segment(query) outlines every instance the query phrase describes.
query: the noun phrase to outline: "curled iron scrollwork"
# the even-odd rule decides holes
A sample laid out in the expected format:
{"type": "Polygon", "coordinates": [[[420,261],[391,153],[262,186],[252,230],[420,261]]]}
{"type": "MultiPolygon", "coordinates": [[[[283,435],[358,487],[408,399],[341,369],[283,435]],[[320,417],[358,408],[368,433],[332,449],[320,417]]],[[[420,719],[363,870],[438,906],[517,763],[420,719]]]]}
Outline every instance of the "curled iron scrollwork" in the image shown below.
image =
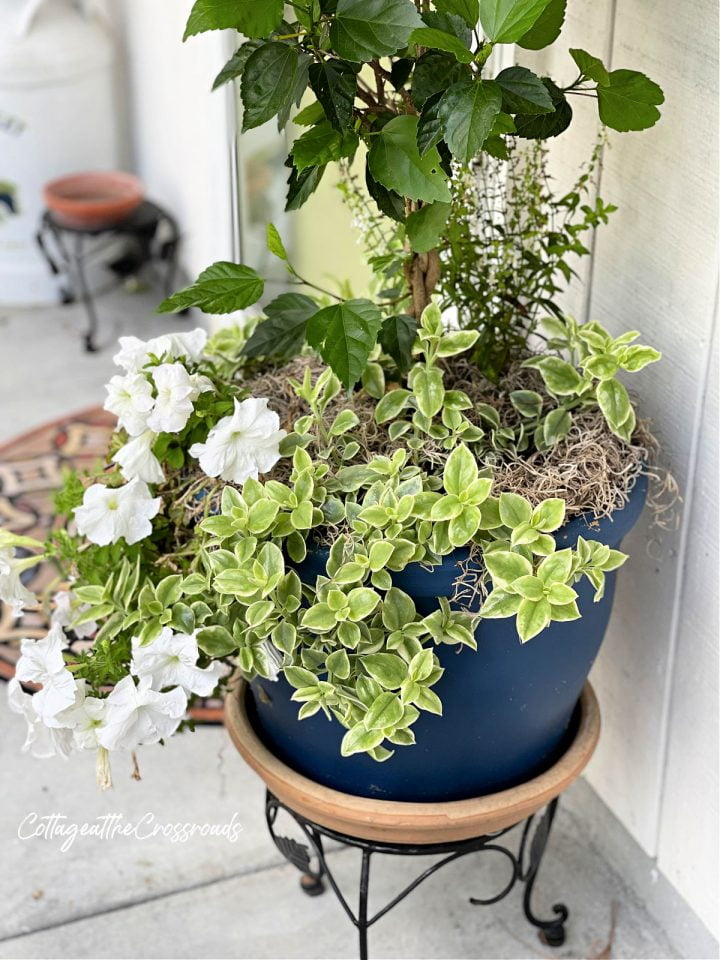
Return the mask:
{"type": "Polygon", "coordinates": [[[516,828],[517,824],[491,834],[450,843],[413,845],[366,840],[341,834],[310,821],[282,803],[268,790],[266,801],[266,818],[271,837],[282,856],[302,873],[301,886],[305,892],[313,895],[323,891],[323,878],[328,882],[348,917],[358,931],[361,960],[366,960],[368,953],[368,930],[428,878],[449,863],[469,854],[487,851],[505,857],[511,865],[511,876],[501,891],[492,897],[468,899],[473,905],[491,905],[505,898],[518,882],[524,883],[523,910],[528,921],[536,927],[543,942],[552,947],[560,946],[565,940],[564,925],[569,915],[565,904],[553,905],[554,917],[544,921],[535,915],[531,906],[532,892],[547,844],[558,803],[557,799],[553,800],[538,819],[534,814],[524,821],[518,851],[497,841],[516,828]],[[417,855],[439,855],[440,859],[425,869],[387,903],[372,915],[368,913],[371,856],[375,854],[412,856],[417,855]],[[361,850],[361,865],[357,911],[353,910],[338,886],[326,860],[323,844],[324,837],[361,850]],[[276,834],[275,825],[279,809],[286,811],[298,827],[307,843],[276,834]],[[313,857],[317,862],[317,868],[312,867],[313,857]]]}

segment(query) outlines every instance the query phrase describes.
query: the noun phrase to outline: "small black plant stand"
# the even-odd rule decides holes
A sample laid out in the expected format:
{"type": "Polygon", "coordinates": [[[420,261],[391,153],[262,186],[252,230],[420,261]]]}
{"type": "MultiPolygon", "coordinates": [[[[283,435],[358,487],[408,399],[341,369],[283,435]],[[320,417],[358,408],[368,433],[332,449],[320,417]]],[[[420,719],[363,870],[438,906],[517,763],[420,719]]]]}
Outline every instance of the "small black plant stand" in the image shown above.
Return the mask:
{"type": "Polygon", "coordinates": [[[167,211],[151,201],[145,200],[127,218],[106,227],[76,227],[66,225],[49,210],[43,211],[36,237],[37,244],[53,275],[62,277],[61,302],[67,304],[81,300],[87,316],[87,326],[83,338],[86,351],[93,352],[98,349],[96,338],[98,322],[94,293],[87,282],[87,268],[91,263],[101,261],[119,237],[126,241],[126,250],[121,256],[107,265],[119,281],[135,274],[148,262],[157,259],[165,263],[164,287],[167,294],[171,292],[177,261],[177,254],[180,237],[176,221],[167,211]]]}
{"type": "Polygon", "coordinates": [[[528,921],[537,928],[543,944],[559,948],[564,942],[568,911],[563,903],[554,904],[552,917],[544,919],[533,912],[532,897],[561,795],[583,771],[597,746],[601,723],[598,703],[590,684],[586,684],[580,697],[572,742],[550,768],[515,787],[459,801],[409,802],[370,798],[342,792],[312,780],[282,761],[261,738],[255,728],[247,684],[240,679],[229,688],[225,701],[225,724],[235,747],[266,784],[266,820],[272,839],[283,856],[301,872],[301,888],[309,895],[318,895],[329,885],[358,933],[361,960],[368,958],[368,930],[429,877],[450,862],[473,853],[492,853],[507,860],[510,870],[509,880],[495,896],[470,898],[470,904],[489,905],[500,901],[519,883],[523,885],[523,910],[528,921]],[[375,854],[404,857],[437,856],[437,861],[421,872],[394,897],[374,913],[369,913],[370,867],[375,854]],[[351,898],[345,896],[332,872],[324,849],[326,840],[360,850],[359,890],[351,898]],[[300,840],[291,838],[278,824],[280,813],[295,833],[299,830],[300,840]]]}
{"type": "Polygon", "coordinates": [[[358,933],[360,960],[368,960],[368,929],[387,914],[426,879],[447,864],[469,854],[490,851],[504,856],[512,867],[509,882],[497,895],[485,899],[470,897],[469,902],[474,905],[491,905],[505,898],[518,882],[524,884],[522,905],[526,919],[537,928],[540,939],[546,946],[559,947],[565,942],[565,923],[568,918],[568,908],[560,902],[553,906],[554,917],[544,920],[533,914],[531,902],[533,891],[558,805],[558,798],[553,799],[541,813],[531,815],[521,822],[489,834],[452,842],[415,845],[363,839],[333,830],[313,822],[281,802],[268,790],[266,794],[266,821],[272,838],[280,853],[302,873],[300,884],[303,891],[312,897],[323,893],[326,880],[358,933]],[[410,857],[424,855],[437,855],[440,859],[418,875],[389,902],[372,915],[368,914],[371,857],[375,854],[410,857]],[[325,838],[359,849],[361,856],[357,913],[352,909],[329,868],[324,847],[325,838]],[[306,840],[307,845],[280,834],[275,829],[279,811],[286,811],[296,823],[306,840]],[[519,840],[514,849],[498,841],[513,832],[519,840]]]}

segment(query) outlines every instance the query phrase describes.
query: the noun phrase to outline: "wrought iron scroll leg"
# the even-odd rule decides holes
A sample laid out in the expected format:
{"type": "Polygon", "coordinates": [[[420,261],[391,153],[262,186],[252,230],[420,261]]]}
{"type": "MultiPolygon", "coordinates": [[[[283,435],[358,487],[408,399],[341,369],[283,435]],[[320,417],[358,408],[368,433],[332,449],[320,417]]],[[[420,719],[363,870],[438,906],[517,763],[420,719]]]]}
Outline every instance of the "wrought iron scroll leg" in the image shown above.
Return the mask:
{"type": "Polygon", "coordinates": [[[93,297],[87,282],[84,263],[83,240],[82,234],[78,233],[75,238],[74,261],[75,272],[81,298],[87,315],[88,325],[84,338],[86,352],[97,352],[96,336],[98,323],[93,297]]]}
{"type": "MultiPolygon", "coordinates": [[[[547,807],[537,827],[530,847],[528,867],[523,877],[525,884],[523,899],[523,910],[528,921],[539,929],[539,938],[550,947],[561,947],[565,940],[565,930],[564,925],[568,918],[569,911],[563,903],[553,904],[554,919],[542,920],[533,913],[531,903],[532,893],[546,847],[558,804],[557,797],[547,807]]],[[[527,832],[527,827],[522,840],[520,856],[522,860],[527,832]]]]}
{"type": "Polygon", "coordinates": [[[325,865],[322,835],[313,830],[310,830],[311,839],[317,856],[318,864],[317,871],[312,871],[304,872],[300,879],[300,886],[302,891],[307,895],[313,897],[321,895],[325,890],[325,886],[323,882],[323,877],[325,873],[325,865]]]}
{"type": "Polygon", "coordinates": [[[317,858],[318,864],[317,870],[311,869],[310,855],[307,847],[293,840],[277,835],[275,831],[275,821],[281,805],[277,798],[268,790],[266,794],[266,821],[269,833],[276,847],[286,860],[301,872],[300,885],[303,892],[310,896],[316,896],[324,892],[323,876],[326,872],[322,836],[307,825],[295,819],[307,839],[317,858]]]}

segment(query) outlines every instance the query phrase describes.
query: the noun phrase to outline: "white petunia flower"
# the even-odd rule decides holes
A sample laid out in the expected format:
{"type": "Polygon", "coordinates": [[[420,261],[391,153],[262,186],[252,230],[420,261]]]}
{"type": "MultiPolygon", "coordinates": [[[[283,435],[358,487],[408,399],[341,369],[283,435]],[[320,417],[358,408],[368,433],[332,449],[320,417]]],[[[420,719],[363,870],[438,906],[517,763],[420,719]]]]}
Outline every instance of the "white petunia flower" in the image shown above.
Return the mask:
{"type": "Polygon", "coordinates": [[[151,354],[159,358],[199,360],[207,341],[207,333],[202,327],[188,332],[167,334],[145,341],[133,336],[120,338],[119,342],[121,349],[113,358],[114,363],[129,372],[136,372],[144,366],[151,354]]]}
{"type": "Polygon", "coordinates": [[[205,697],[210,695],[217,684],[223,664],[215,663],[205,668],[197,667],[199,652],[195,634],[174,633],[169,627],[165,627],[157,638],[148,644],[142,646],[138,637],[132,638],[132,660],[130,668],[131,673],[141,679],[149,677],[155,690],[170,686],[181,686],[188,694],[193,693],[205,697]]]}
{"type": "Polygon", "coordinates": [[[124,376],[114,375],[106,386],[108,395],[103,408],[113,413],[118,417],[118,426],[125,429],[130,436],[135,436],[144,432],[147,428],[147,420],[154,403],[151,384],[143,374],[137,373],[129,373],[124,376]]]}
{"type": "Polygon", "coordinates": [[[147,426],[157,433],[178,433],[184,428],[193,410],[192,397],[195,388],[186,368],[180,363],[166,363],[153,368],[152,373],[157,390],[157,395],[153,409],[147,421],[147,426]]]}
{"type": "Polygon", "coordinates": [[[134,336],[119,337],[120,350],[113,357],[113,362],[118,366],[122,367],[127,373],[137,373],[148,359],[147,347],[147,343],[134,336]]]}
{"type": "MultiPolygon", "coordinates": [[[[63,628],[69,627],[73,619],[90,608],[88,604],[73,604],[73,596],[69,590],[60,590],[55,593],[52,599],[53,609],[51,616],[51,625],[63,628]]],[[[89,621],[71,629],[78,639],[91,638],[98,629],[98,624],[94,621],[89,621]]]]}
{"type": "Polygon", "coordinates": [[[8,684],[8,703],[11,711],[24,717],[27,723],[27,732],[25,741],[21,750],[38,758],[47,758],[57,755],[67,757],[72,752],[73,744],[73,732],[66,728],[52,728],[45,725],[38,717],[35,711],[33,702],[38,694],[30,695],[25,693],[17,679],[13,677],[8,684]]]}
{"type": "Polygon", "coordinates": [[[96,749],[99,745],[98,734],[104,723],[107,700],[86,695],[86,682],[83,678],[75,681],[76,687],[74,704],[55,718],[61,726],[71,730],[75,746],[80,749],[96,749]]]}
{"type": "Polygon", "coordinates": [[[234,400],[235,408],[233,415],[221,419],[210,432],[205,443],[194,444],[190,449],[190,454],[198,459],[206,475],[241,484],[250,477],[257,479],[259,474],[269,472],[280,458],[279,443],[287,434],[279,428],[279,416],[267,408],[267,398],[248,398],[241,402],[234,400]]]}
{"type": "Polygon", "coordinates": [[[190,380],[193,387],[193,391],[190,395],[190,399],[194,401],[199,397],[201,393],[212,391],[215,389],[213,382],[206,376],[198,373],[190,374],[190,380]]]}
{"type": "Polygon", "coordinates": [[[99,545],[115,543],[123,536],[128,544],[133,544],[143,539],[152,532],[151,520],[159,512],[162,498],[152,498],[146,482],[133,480],[121,487],[111,488],[101,484],[94,484],[85,491],[82,505],[74,510],[78,531],[92,542],[99,545]]]}
{"type": "Polygon", "coordinates": [[[22,584],[17,566],[17,561],[12,547],[0,547],[0,601],[9,605],[13,611],[14,616],[19,616],[23,609],[29,605],[37,604],[36,596],[22,584]]]}
{"type": "Polygon", "coordinates": [[[165,477],[160,463],[152,451],[152,448],[157,436],[152,430],[147,430],[121,447],[112,458],[112,461],[120,465],[122,476],[127,480],[137,479],[149,483],[160,483],[164,481],[165,477]]]}
{"type": "Polygon", "coordinates": [[[125,749],[132,750],[139,745],[155,743],[172,735],[180,724],[187,708],[187,696],[180,686],[165,694],[152,690],[150,677],[144,677],[136,687],[133,677],[128,675],[117,684],[106,700],[105,726],[99,728],[98,739],[101,746],[109,750],[125,749]]]}
{"type": "Polygon", "coordinates": [[[57,715],[75,702],[75,682],[73,676],[65,666],[62,650],[66,643],[66,638],[61,628],[56,625],[51,627],[46,637],[39,639],[22,639],[21,644],[21,656],[17,662],[15,675],[18,680],[42,684],[42,688],[32,697],[32,704],[38,718],[48,726],[59,726],[55,719],[57,715]]]}
{"type": "Polygon", "coordinates": [[[197,328],[191,331],[165,334],[147,341],[147,352],[159,357],[164,357],[168,359],[186,359],[196,362],[200,359],[208,338],[207,330],[201,328],[197,328]]]}

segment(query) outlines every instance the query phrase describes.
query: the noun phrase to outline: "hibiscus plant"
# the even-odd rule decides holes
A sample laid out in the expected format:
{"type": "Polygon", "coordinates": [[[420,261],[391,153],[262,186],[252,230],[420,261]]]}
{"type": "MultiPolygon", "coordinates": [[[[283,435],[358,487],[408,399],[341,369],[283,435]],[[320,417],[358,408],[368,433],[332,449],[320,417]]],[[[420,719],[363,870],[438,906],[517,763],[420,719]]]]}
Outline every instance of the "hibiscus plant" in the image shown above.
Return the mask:
{"type": "MultiPolygon", "coordinates": [[[[513,618],[520,642],[528,642],[551,624],[580,618],[576,585],[586,577],[601,599],[606,575],[624,563],[625,555],[589,538],[560,550],[553,535],[580,507],[510,484],[501,468],[532,460],[536,471],[590,424],[602,443],[627,455],[629,483],[640,472],[645,453],[632,401],[620,378],[660,358],[633,330],[615,338],[598,322],[579,324],[554,308],[555,274],[572,275],[563,256],[584,252],[578,234],[604,221],[611,208],[598,204],[558,232],[542,210],[580,207],[580,192],[557,201],[527,186],[541,229],[542,254],[523,257],[545,277],[529,311],[521,283],[498,275],[496,296],[516,312],[500,352],[492,344],[500,335],[496,308],[472,309],[473,284],[466,285],[462,310],[453,315],[442,267],[452,258],[453,278],[469,260],[453,253],[459,246],[484,251],[497,240],[474,227],[465,189],[483,163],[510,164],[524,142],[558,136],[571,124],[573,94],[596,98],[602,123],[618,131],[648,128],[658,118],[659,87],[635,70],[612,70],[582,50],[571,50],[577,78],[566,87],[517,65],[490,77],[493,49],[501,43],[537,50],[560,36],[566,0],[314,0],[286,5],[279,0],[196,0],[185,34],[236,27],[245,38],[215,84],[239,79],[245,130],[273,119],[302,129],[289,154],[288,210],[300,207],[315,190],[328,164],[364,155],[364,198],[384,237],[369,254],[378,289],[374,299],[330,295],[299,276],[275,227],[268,225],[268,248],[287,265],[290,289],[264,305],[261,315],[208,337],[203,329],[151,339],[123,338],[104,406],[119,418],[106,461],[93,475],[69,476],[57,499],[58,523],[44,544],[0,530],[0,598],[19,612],[38,602],[23,580],[41,559],[55,562],[67,584],[51,599],[52,628],[44,639],[22,641],[16,677],[9,685],[11,707],[29,722],[25,748],[42,757],[79,748],[98,749],[100,782],[108,784],[110,752],[162,741],[184,726],[189,700],[220,692],[232,674],[289,681],[301,720],[320,711],[346,728],[341,751],[386,761],[396,747],[414,744],[413,725],[422,710],[440,714],[438,644],[474,647],[480,618],[513,618]],[[424,614],[397,582],[411,563],[431,568],[450,556],[462,571],[455,594],[424,614]]],[[[225,262],[212,265],[190,286],[162,302],[160,313],[196,308],[225,315],[263,301],[264,282],[252,267],[225,262]]]]}
{"type": "MultiPolygon", "coordinates": [[[[238,2],[196,0],[184,36],[233,27],[244,39],[215,79],[215,87],[239,80],[244,132],[276,119],[279,130],[297,130],[287,161],[289,172],[286,210],[298,210],[316,190],[330,164],[363,163],[365,190],[387,223],[397,226],[400,257],[375,250],[369,260],[391,290],[375,300],[337,297],[336,303],[324,304],[306,293],[274,299],[247,348],[250,356],[289,358],[305,341],[317,350],[348,389],[360,379],[374,344],[395,345],[394,357],[409,367],[414,325],[440,282],[443,261],[454,255],[452,225],[463,171],[496,158],[507,159],[514,144],[546,141],[566,133],[573,119],[573,101],[596,100],[600,122],[613,131],[645,130],[659,119],[663,95],[658,85],[637,70],[606,68],[601,60],[582,49],[570,49],[567,60],[568,83],[564,85],[518,64],[494,73],[492,51],[513,44],[517,56],[552,45],[560,36],[568,0],[309,0],[286,5],[282,0],[238,2]]],[[[226,313],[256,304],[265,292],[262,278],[248,265],[218,262],[205,269],[193,285],[165,301],[160,310],[171,311],[197,306],[208,313],[226,313]]],[[[476,330],[486,311],[468,311],[463,322],[476,330]]],[[[275,235],[270,250],[288,260],[281,239],[275,235]]],[[[491,355],[493,334],[481,341],[491,355]]],[[[533,332],[527,324],[523,340],[533,332]]]]}

